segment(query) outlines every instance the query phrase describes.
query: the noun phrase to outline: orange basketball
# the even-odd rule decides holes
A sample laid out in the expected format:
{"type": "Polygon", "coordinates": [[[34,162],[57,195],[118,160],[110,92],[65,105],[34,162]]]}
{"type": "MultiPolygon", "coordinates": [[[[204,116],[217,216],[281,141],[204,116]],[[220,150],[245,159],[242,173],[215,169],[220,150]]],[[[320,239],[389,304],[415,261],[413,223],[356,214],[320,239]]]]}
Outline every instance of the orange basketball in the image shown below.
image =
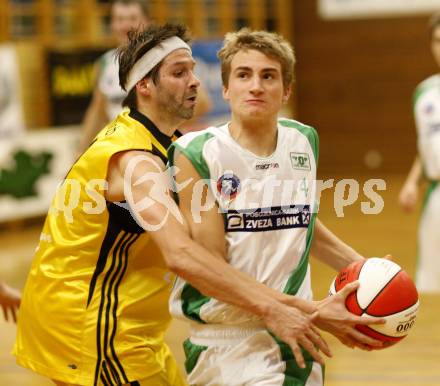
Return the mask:
{"type": "Polygon", "coordinates": [[[367,316],[380,317],[386,319],[386,324],[365,326],[357,324],[356,328],[363,333],[383,342],[383,348],[391,346],[405,337],[414,325],[419,307],[418,292],[411,278],[397,263],[381,258],[371,258],[366,260],[359,261],[351,264],[339,272],[330,287],[330,295],[334,294],[340,290],[347,284],[356,280],[360,282],[359,288],[348,296],[346,300],[346,306],[349,311],[358,316],[367,316]]]}

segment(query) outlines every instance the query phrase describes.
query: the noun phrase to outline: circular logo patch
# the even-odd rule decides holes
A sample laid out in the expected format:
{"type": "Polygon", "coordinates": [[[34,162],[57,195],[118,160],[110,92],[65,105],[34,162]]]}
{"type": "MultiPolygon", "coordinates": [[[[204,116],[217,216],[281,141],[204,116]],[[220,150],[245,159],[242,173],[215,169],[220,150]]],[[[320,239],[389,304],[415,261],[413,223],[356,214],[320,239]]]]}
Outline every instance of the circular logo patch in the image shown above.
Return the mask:
{"type": "Polygon", "coordinates": [[[217,181],[217,190],[221,197],[227,200],[232,200],[236,197],[240,190],[240,186],[241,184],[239,178],[235,175],[231,173],[226,173],[220,177],[217,181]]]}

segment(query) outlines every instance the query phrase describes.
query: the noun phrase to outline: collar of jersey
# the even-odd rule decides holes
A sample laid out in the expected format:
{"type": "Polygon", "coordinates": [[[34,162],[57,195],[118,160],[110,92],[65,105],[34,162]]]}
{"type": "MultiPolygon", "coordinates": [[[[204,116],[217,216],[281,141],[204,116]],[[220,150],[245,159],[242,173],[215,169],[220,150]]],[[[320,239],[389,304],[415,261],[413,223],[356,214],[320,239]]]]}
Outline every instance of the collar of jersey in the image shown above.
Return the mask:
{"type": "Polygon", "coordinates": [[[166,150],[171,144],[172,142],[172,137],[170,137],[161,132],[153,122],[146,116],[135,109],[130,109],[129,116],[134,119],[141,123],[154,137],[166,150]]]}

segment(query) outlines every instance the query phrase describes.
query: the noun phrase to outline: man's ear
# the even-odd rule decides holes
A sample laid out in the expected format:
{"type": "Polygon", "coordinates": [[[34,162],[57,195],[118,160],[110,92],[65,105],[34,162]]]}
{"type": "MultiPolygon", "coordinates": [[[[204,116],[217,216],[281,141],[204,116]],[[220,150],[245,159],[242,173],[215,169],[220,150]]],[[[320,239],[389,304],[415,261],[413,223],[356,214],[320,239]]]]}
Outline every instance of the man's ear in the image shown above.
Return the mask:
{"type": "Polygon", "coordinates": [[[138,93],[144,96],[148,96],[151,95],[151,88],[149,84],[150,80],[145,78],[141,80],[136,84],[136,89],[138,93]]]}
{"type": "Polygon", "coordinates": [[[291,94],[292,89],[291,86],[287,86],[289,87],[284,88],[283,96],[282,100],[285,105],[287,103],[289,98],[291,94]]]}
{"type": "Polygon", "coordinates": [[[222,88],[222,92],[223,98],[225,101],[229,101],[229,91],[228,87],[224,86],[222,88]]]}

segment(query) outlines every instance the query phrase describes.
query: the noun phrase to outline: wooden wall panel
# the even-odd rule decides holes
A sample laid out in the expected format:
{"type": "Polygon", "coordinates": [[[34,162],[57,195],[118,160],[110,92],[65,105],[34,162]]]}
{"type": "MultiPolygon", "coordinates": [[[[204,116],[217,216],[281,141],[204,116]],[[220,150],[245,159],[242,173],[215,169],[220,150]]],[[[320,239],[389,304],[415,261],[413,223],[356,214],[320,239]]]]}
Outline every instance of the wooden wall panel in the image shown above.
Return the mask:
{"type": "Polygon", "coordinates": [[[49,90],[47,86],[48,82],[47,76],[48,76],[43,46],[34,43],[24,42],[16,43],[16,47],[19,61],[19,70],[21,82],[20,86],[23,105],[25,124],[27,128],[47,127],[50,123],[50,117],[49,90]]]}
{"type": "Polygon", "coordinates": [[[295,50],[297,55],[296,78],[295,88],[298,119],[316,127],[320,135],[321,143],[320,169],[324,172],[338,172],[360,173],[370,171],[363,160],[367,151],[374,150],[381,154],[383,161],[375,172],[402,172],[408,169],[416,151],[416,138],[411,107],[412,94],[416,85],[422,80],[438,70],[430,54],[427,26],[428,16],[356,20],[323,21],[317,14],[317,1],[294,0],[295,23],[294,28],[295,50]]]}

